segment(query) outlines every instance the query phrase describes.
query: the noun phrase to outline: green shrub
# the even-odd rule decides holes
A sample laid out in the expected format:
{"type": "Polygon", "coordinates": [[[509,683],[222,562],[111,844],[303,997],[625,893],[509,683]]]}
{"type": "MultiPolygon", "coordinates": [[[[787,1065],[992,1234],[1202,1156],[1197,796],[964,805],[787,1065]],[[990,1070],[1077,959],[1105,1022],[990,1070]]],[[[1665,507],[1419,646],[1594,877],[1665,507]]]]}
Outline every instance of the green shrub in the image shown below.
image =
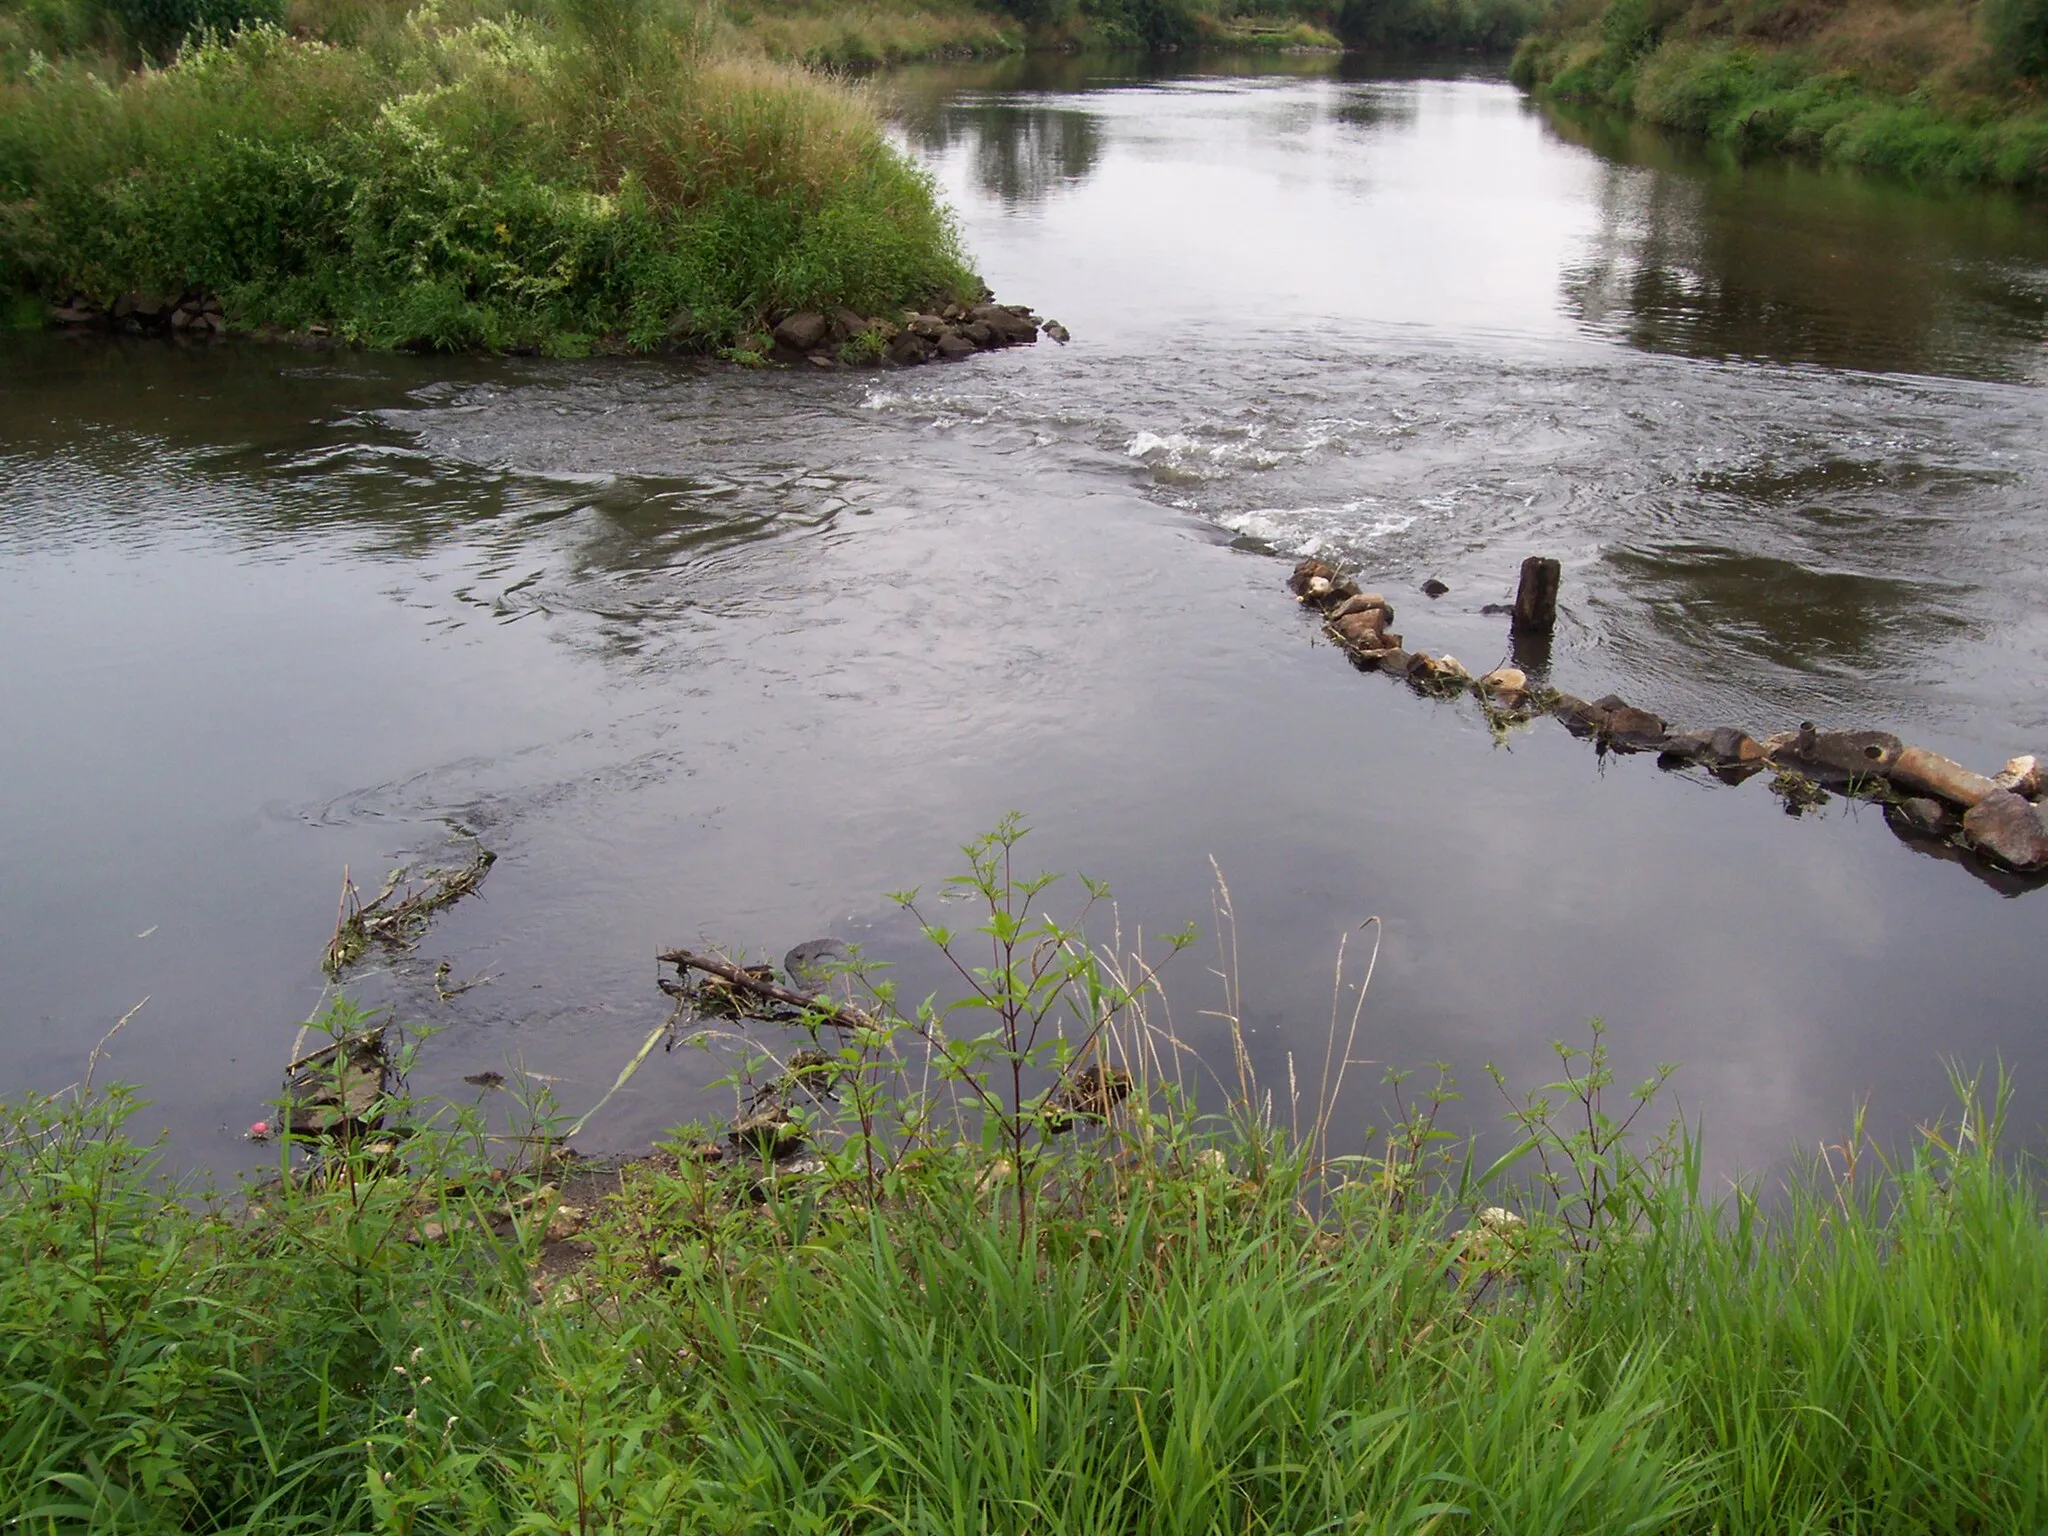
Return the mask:
{"type": "Polygon", "coordinates": [[[107,9],[129,39],[144,52],[159,58],[167,58],[189,39],[202,34],[225,36],[256,25],[276,25],[283,20],[283,0],[105,0],[107,9]]]}
{"type": "Polygon", "coordinates": [[[2048,0],[1982,0],[1981,13],[1985,34],[1999,63],[2023,78],[2036,79],[2048,76],[2048,0]]]}
{"type": "Polygon", "coordinates": [[[583,0],[558,27],[507,19],[438,30],[417,22],[389,56],[299,41],[264,26],[190,45],[172,65],[110,89],[84,65],[57,66],[0,92],[0,284],[54,296],[203,287],[221,296],[237,325],[327,326],[376,347],[584,349],[603,338],[640,347],[670,345],[677,313],[691,312],[690,344],[713,349],[786,307],[847,305],[868,313],[970,294],[974,285],[931,183],[884,140],[868,108],[840,87],[780,67],[702,57],[696,39],[671,33],[612,1],[583,0]]]}

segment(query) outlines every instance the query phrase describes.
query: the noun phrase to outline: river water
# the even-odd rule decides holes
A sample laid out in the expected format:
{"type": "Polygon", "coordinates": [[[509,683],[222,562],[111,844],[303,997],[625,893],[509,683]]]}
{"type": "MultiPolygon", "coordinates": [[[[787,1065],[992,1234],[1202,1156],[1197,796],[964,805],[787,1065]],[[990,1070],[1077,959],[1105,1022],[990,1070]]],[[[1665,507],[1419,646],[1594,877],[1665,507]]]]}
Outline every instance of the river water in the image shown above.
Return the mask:
{"type": "MultiPolygon", "coordinates": [[[[1474,712],[1351,670],[1280,586],[1299,551],[1339,555],[1392,597],[1409,641],[1490,666],[1507,652],[1499,604],[1526,553],[1565,562],[1556,681],[1589,698],[1613,689],[1681,723],[1882,727],[1985,768],[2048,743],[2047,218],[2040,209],[1779,165],[1743,168],[1610,127],[1550,117],[1487,72],[1382,73],[1322,58],[1231,69],[1037,60],[906,72],[880,85],[994,289],[1064,321],[1075,340],[914,371],[741,373],[691,362],[438,359],[5,339],[0,377],[0,1082],[60,1086],[108,1024],[146,997],[102,1071],[147,1084],[180,1159],[232,1170],[323,981],[318,966],[345,867],[362,884],[472,828],[502,855],[481,895],[439,918],[416,954],[353,980],[351,991],[436,1027],[413,1086],[451,1093],[482,1068],[543,1073],[572,1112],[594,1101],[663,1013],[652,955],[700,939],[768,953],[823,933],[864,941],[918,995],[945,978],[883,893],[953,873],[959,843],[1019,807],[1036,863],[1109,881],[1127,931],[1213,923],[1214,870],[1230,881],[1248,1040],[1270,1085],[1320,1076],[1338,937],[1377,914],[1385,936],[1356,1051],[1374,1064],[1450,1061],[1486,1123],[1480,1064],[1540,1082],[1550,1039],[1605,1017],[1625,1074],[1667,1059],[1717,1158],[1754,1166],[1841,1131],[1860,1097],[1889,1134],[1943,1110],[1946,1062],[2016,1071],[2026,1135],[2048,1124],[2042,951],[2048,900],[1899,843],[1875,813],[1839,802],[1795,821],[1769,793],[1596,755],[1549,722],[1496,741],[1474,712]],[[431,981],[440,962],[486,983],[443,1001],[431,981]]],[[[584,1135],[623,1148],[716,1105],[706,1058],[657,1055],[584,1135]]],[[[1223,1068],[1212,943],[1167,972],[1181,1034],[1223,1068]]],[[[1370,1085],[1347,1104],[1346,1127],[1384,1115],[1370,1085]]]]}

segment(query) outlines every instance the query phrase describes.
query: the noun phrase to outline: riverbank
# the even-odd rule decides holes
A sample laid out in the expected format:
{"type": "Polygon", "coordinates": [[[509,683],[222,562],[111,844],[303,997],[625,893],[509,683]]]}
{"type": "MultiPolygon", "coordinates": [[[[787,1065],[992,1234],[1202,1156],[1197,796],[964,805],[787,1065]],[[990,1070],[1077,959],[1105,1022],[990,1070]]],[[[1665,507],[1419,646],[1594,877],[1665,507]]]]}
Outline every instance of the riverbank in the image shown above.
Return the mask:
{"type": "Polygon", "coordinates": [[[41,305],[110,309],[129,295],[169,312],[185,294],[228,329],[311,333],[378,348],[580,351],[682,348],[749,359],[770,351],[770,323],[791,311],[920,312],[985,297],[928,179],[885,140],[874,106],[860,90],[724,45],[688,18],[612,0],[564,0],[536,11],[489,5],[405,13],[332,9],[289,34],[255,15],[227,38],[188,34],[170,64],[129,70],[104,53],[33,63],[0,85],[0,285],[23,320],[39,321],[41,305]]]}
{"type": "Polygon", "coordinates": [[[1518,49],[1512,72],[1516,81],[1559,105],[1605,108],[1748,155],[1789,154],[1913,178],[2037,191],[2048,189],[2048,109],[2041,92],[2048,65],[2048,10],[2028,0],[1907,7],[1880,0],[1856,0],[1839,7],[1687,4],[1660,6],[1637,0],[1610,0],[1606,4],[1560,6],[1518,49]]]}
{"type": "Polygon", "coordinates": [[[329,1151],[320,1167],[223,1204],[157,1182],[154,1152],[126,1137],[131,1091],[12,1102],[0,1116],[0,1392],[0,1515],[30,1529],[407,1531],[915,1530],[1207,1532],[1228,1529],[1779,1531],[2033,1530],[2048,1511],[2048,1240],[2037,1173],[1998,1149],[2006,1102],[1963,1087],[1958,1115],[1886,1158],[1846,1126],[1786,1185],[1707,1194],[1691,1139],[1633,1137],[1634,1104],[1616,1108],[1603,1045],[1563,1053],[1561,1082],[1509,1108],[1519,1153],[1487,1169],[1434,1129],[1448,1083],[1390,1102],[1391,1129],[1339,1154],[1315,1105],[1289,1136],[1232,1094],[1228,1117],[1204,1123],[1134,1056],[1138,1084],[1075,1128],[1030,1110],[1024,1163],[1005,1153],[1008,1073],[985,1055],[968,1075],[991,1102],[992,1140],[966,1144],[952,1115],[883,1071],[890,1045],[829,1030],[790,1073],[833,1082],[803,1119],[823,1155],[771,1164],[766,1134],[708,1147],[686,1130],[644,1160],[492,1164],[477,1114],[329,1151]]]}

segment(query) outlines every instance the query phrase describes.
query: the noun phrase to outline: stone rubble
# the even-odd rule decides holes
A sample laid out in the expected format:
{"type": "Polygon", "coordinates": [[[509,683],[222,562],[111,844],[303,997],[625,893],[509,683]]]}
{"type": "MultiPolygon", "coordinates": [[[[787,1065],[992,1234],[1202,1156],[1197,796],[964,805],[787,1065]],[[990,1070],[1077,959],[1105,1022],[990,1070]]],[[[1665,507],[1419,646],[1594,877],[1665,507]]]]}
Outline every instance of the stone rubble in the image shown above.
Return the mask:
{"type": "Polygon", "coordinates": [[[1534,684],[1520,667],[1502,666],[1476,678],[1452,656],[1402,649],[1402,636],[1391,631],[1394,609],[1379,592],[1362,592],[1356,579],[1326,561],[1310,558],[1296,564],[1286,583],[1302,605],[1319,612],[1326,632],[1361,670],[1377,670],[1403,679],[1419,692],[1441,697],[1477,695],[1495,724],[1547,714],[1603,752],[1655,752],[1664,768],[1704,767],[1724,782],[1739,783],[1769,766],[1788,789],[1803,790],[1818,804],[1827,788],[1882,803],[1887,824],[1904,836],[1992,872],[1991,880],[2037,875],[2017,889],[2048,882],[2048,775],[2036,755],[2015,756],[1991,777],[1878,730],[1823,730],[1811,722],[1759,739],[1733,726],[1681,729],[1613,694],[1591,701],[1534,684]]]}

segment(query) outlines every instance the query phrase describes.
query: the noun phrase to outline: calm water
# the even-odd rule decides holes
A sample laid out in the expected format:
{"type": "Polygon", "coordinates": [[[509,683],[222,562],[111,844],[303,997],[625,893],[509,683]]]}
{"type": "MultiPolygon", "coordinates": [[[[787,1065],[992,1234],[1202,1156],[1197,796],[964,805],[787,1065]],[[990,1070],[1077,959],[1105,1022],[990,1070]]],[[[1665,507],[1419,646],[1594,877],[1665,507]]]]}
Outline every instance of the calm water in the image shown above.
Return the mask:
{"type": "MultiPolygon", "coordinates": [[[[908,991],[941,984],[881,892],[950,874],[957,844],[1013,806],[1031,814],[1038,860],[1110,881],[1127,927],[1210,923],[1211,858],[1228,875],[1241,925],[1244,997],[1262,1068],[1319,1070],[1337,936],[1372,913],[1386,923],[1360,1054],[1540,1074],[1548,1039],[1602,1014],[1628,1070],[1668,1058],[1720,1157],[1754,1164],[1839,1131],[1860,1095],[1889,1133],[1941,1110],[1944,1059],[2016,1069],[2030,1135],[2048,1125],[2042,965],[2048,894],[2015,894],[1899,844],[1867,810],[1788,820],[1760,783],[1736,791],[1591,752],[1547,723],[1496,745],[1473,715],[1352,672],[1284,598],[1285,555],[1336,551],[1393,595],[1409,640],[1489,665],[1506,650],[1498,603],[1525,553],[1565,561],[1557,681],[1588,697],[1614,689],[1685,724],[1881,726],[1984,767],[2048,743],[2047,217],[2006,200],[1931,196],[1794,167],[1738,168],[1534,110],[1498,78],[1356,76],[1325,60],[1249,74],[1118,74],[1071,60],[909,73],[885,83],[905,143],[933,168],[991,285],[1067,323],[1075,342],[899,374],[738,373],[678,362],[457,361],[8,339],[0,347],[0,1082],[63,1084],[105,1026],[147,996],[108,1069],[148,1084],[184,1158],[230,1169],[309,1008],[344,868],[366,884],[468,825],[504,855],[480,897],[440,919],[418,953],[351,986],[439,1027],[415,1086],[515,1063],[548,1075],[571,1110],[593,1101],[661,1014],[653,952],[700,938],[770,950],[832,932],[898,959],[908,991]],[[489,983],[443,1003],[430,980],[439,962],[489,983]]],[[[658,1056],[585,1136],[623,1147],[708,1107],[705,1060],[658,1056]]],[[[1183,1033],[1214,1048],[1205,954],[1171,977],[1183,1033]]]]}

